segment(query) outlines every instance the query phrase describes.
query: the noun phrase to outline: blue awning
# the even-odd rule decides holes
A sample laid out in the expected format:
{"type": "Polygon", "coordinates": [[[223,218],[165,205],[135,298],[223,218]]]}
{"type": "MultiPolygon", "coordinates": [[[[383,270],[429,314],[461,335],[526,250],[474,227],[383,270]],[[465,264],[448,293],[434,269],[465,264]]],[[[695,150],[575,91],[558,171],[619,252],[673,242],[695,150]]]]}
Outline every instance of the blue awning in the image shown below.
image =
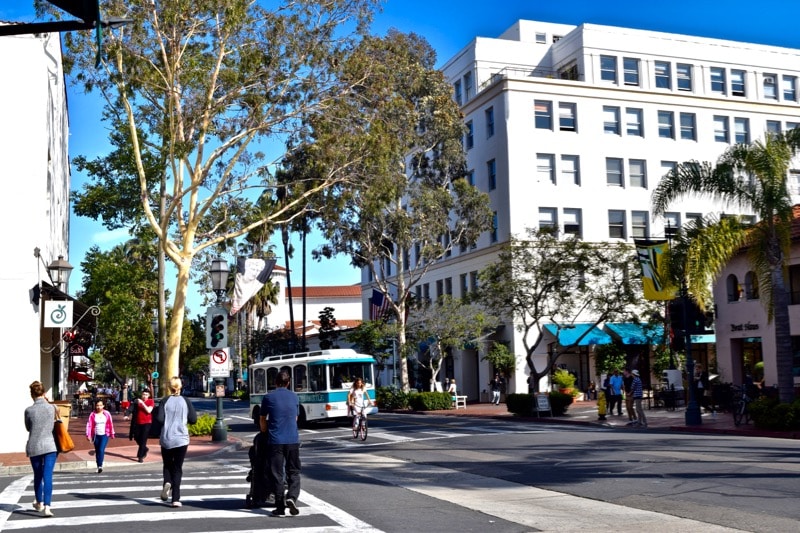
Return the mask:
{"type": "Polygon", "coordinates": [[[606,323],[605,327],[611,333],[613,337],[618,338],[624,345],[638,345],[659,344],[663,342],[664,336],[663,326],[653,326],[631,323],[606,323]]]}
{"type": "Polygon", "coordinates": [[[704,334],[702,335],[691,335],[691,341],[693,344],[698,343],[716,343],[715,334],[704,334]]]}
{"type": "Polygon", "coordinates": [[[561,346],[569,346],[573,345],[584,346],[595,344],[603,345],[612,343],[611,337],[600,329],[591,324],[576,324],[572,326],[563,327],[559,330],[557,326],[553,324],[545,324],[544,329],[556,338],[561,346]],[[576,343],[575,341],[581,337],[585,333],[587,334],[576,343]],[[587,332],[591,327],[591,331],[587,332]]]}

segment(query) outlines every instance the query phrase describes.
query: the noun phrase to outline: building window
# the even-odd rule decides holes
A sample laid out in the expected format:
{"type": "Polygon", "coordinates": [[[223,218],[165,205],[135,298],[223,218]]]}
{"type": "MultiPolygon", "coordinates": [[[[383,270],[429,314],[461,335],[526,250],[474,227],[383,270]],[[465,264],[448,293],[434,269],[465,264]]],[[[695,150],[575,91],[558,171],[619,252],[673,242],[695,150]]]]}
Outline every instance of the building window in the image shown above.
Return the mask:
{"type": "Polygon", "coordinates": [[[744,97],[746,96],[745,85],[745,71],[732,69],[731,72],[731,96],[737,96],[744,97]]]}
{"type": "Polygon", "coordinates": [[[643,121],[642,123],[643,110],[638,108],[626,108],[625,112],[626,120],[626,131],[627,135],[643,137],[643,121]]]}
{"type": "Polygon", "coordinates": [[[443,247],[445,251],[445,257],[451,257],[452,254],[451,237],[450,233],[443,233],[441,241],[443,247]]]}
{"type": "Polygon", "coordinates": [[[444,279],[444,294],[450,296],[452,296],[453,292],[453,289],[452,278],[450,277],[444,279]]]}
{"type": "Polygon", "coordinates": [[[454,88],[454,98],[457,104],[461,105],[462,103],[462,85],[460,80],[455,82],[453,86],[454,88]]]}
{"type": "Polygon", "coordinates": [[[649,219],[647,211],[632,211],[631,215],[632,235],[633,238],[649,238],[649,219]]]}
{"type": "Polygon", "coordinates": [[[535,42],[539,44],[546,44],[546,34],[537,32],[536,34],[535,32],[535,42]]]}
{"type": "Polygon", "coordinates": [[[714,126],[714,133],[715,141],[719,142],[728,143],[730,142],[729,131],[729,118],[725,116],[713,116],[714,126]]]}
{"type": "Polygon", "coordinates": [[[414,251],[415,265],[419,266],[420,265],[422,264],[421,249],[421,244],[417,242],[417,243],[414,244],[414,251]]]}
{"type": "Polygon", "coordinates": [[[715,93],[726,94],[726,74],[724,68],[716,67],[711,67],[710,71],[711,91],[715,93]]]}
{"type": "Polygon", "coordinates": [[[554,154],[547,154],[537,153],[537,181],[542,182],[551,183],[555,184],[554,154]]]}
{"type": "Polygon", "coordinates": [[[797,77],[793,76],[783,75],[782,78],[782,86],[783,100],[788,101],[797,101],[797,96],[796,89],[797,77]]]}
{"type": "Polygon", "coordinates": [[[473,87],[473,77],[472,72],[468,72],[464,74],[463,78],[464,94],[464,99],[466,103],[471,99],[472,95],[473,87]]]}
{"type": "Polygon", "coordinates": [[[646,169],[646,160],[632,159],[629,162],[629,179],[631,187],[643,188],[647,188],[646,169]]]}
{"type": "Polygon", "coordinates": [[[606,163],[607,185],[610,186],[615,186],[622,187],[624,183],[623,179],[623,160],[620,158],[606,158],[606,163]]]}
{"type": "Polygon", "coordinates": [[[547,129],[552,130],[552,101],[535,100],[535,127],[538,129],[547,129]]]}
{"type": "Polygon", "coordinates": [[[539,228],[542,230],[549,230],[553,232],[557,230],[558,226],[557,221],[557,208],[539,208],[539,228]]]}
{"type": "Polygon", "coordinates": [[[580,173],[579,156],[575,155],[562,155],[561,158],[561,166],[560,166],[562,178],[562,184],[572,184],[580,186],[580,173]]]}
{"type": "Polygon", "coordinates": [[[741,144],[750,142],[749,129],[749,119],[738,117],[734,117],[735,142],[741,144]]]}
{"type": "Polygon", "coordinates": [[[686,213],[685,218],[687,222],[688,223],[692,223],[697,224],[701,222],[702,218],[702,214],[700,213],[686,213]]]}
{"type": "Polygon", "coordinates": [[[623,67],[624,85],[637,86],[640,84],[639,79],[639,59],[635,58],[623,58],[623,67]]]}
{"type": "Polygon", "coordinates": [[[604,133],[620,135],[620,108],[612,106],[603,106],[604,133]]]}
{"type": "Polygon", "coordinates": [[[766,129],[768,133],[777,134],[781,132],[781,121],[767,120],[766,123],[766,129]]]}
{"type": "Polygon", "coordinates": [[[677,232],[681,225],[681,220],[680,213],[676,212],[666,212],[664,215],[665,224],[664,229],[664,234],[667,239],[671,238],[675,236],[677,232]]]}
{"type": "Polygon", "coordinates": [[[576,103],[559,103],[559,127],[561,131],[576,131],[576,103]]]}
{"type": "Polygon", "coordinates": [[[677,162],[673,161],[661,161],[662,177],[667,176],[671,172],[677,168],[677,162]]]}
{"type": "Polygon", "coordinates": [[[472,169],[467,172],[466,177],[469,184],[474,187],[475,185],[475,174],[474,169],[472,169]]]}
{"type": "Polygon", "coordinates": [[[673,139],[675,138],[674,127],[674,113],[670,111],[658,111],[658,125],[659,137],[673,139]]]}
{"type": "Polygon", "coordinates": [[[492,217],[492,228],[490,232],[490,240],[493,244],[498,241],[498,215],[496,211],[494,211],[492,217]]]}
{"type": "Polygon", "coordinates": [[[789,172],[788,189],[791,194],[800,194],[800,169],[790,169],[789,172]]]}
{"type": "Polygon", "coordinates": [[[430,301],[430,285],[429,283],[425,283],[422,287],[422,295],[423,301],[428,302],[430,301]]]}
{"type": "Polygon", "coordinates": [[[443,280],[438,280],[435,282],[436,292],[436,299],[438,300],[443,296],[444,292],[444,285],[443,280]]]}
{"type": "Polygon", "coordinates": [[[745,298],[748,300],[755,300],[759,299],[759,292],[758,279],[754,271],[747,271],[745,278],[745,298]]]}
{"type": "Polygon", "coordinates": [[[626,239],[625,230],[625,211],[619,210],[609,210],[608,213],[609,238],[622,239],[626,239]]]}
{"type": "Polygon", "coordinates": [[[736,275],[730,274],[726,280],[726,284],[727,296],[728,302],[735,302],[740,300],[743,294],[743,291],[739,283],[736,275]]]}
{"type": "Polygon", "coordinates": [[[796,128],[800,127],[800,123],[796,122],[791,122],[787,121],[786,124],[786,131],[789,131],[796,128]]]}
{"type": "Polygon", "coordinates": [[[616,83],[617,81],[617,60],[616,56],[611,56],[601,55],[600,60],[601,80],[616,83]]]}
{"type": "Polygon", "coordinates": [[[486,135],[488,139],[493,136],[495,132],[494,125],[494,116],[493,107],[489,107],[485,112],[486,130],[486,135]]]}
{"type": "Polygon", "coordinates": [[[654,65],[655,69],[655,83],[657,88],[666,89],[671,89],[671,66],[669,62],[659,61],[655,61],[654,65]]]}
{"type": "Polygon", "coordinates": [[[460,274],[459,278],[461,298],[467,297],[469,292],[468,279],[467,274],[460,274]]]}
{"type": "Polygon", "coordinates": [[[679,117],[680,121],[680,133],[681,139],[688,140],[696,140],[696,118],[694,113],[680,113],[679,117]]]}
{"type": "Polygon", "coordinates": [[[763,84],[764,96],[766,99],[770,99],[777,100],[777,83],[775,74],[765,74],[763,77],[763,84]]]}
{"type": "Polygon", "coordinates": [[[565,208],[563,211],[563,220],[564,234],[572,236],[579,239],[582,238],[581,223],[582,216],[581,209],[573,208],[565,208]]]}
{"type": "Polygon", "coordinates": [[[473,148],[474,144],[474,127],[472,121],[468,121],[466,124],[465,149],[468,150],[473,148]]]}
{"type": "Polygon", "coordinates": [[[681,91],[692,91],[692,76],[693,68],[691,64],[676,63],[676,73],[677,89],[681,91]]]}
{"type": "Polygon", "coordinates": [[[795,305],[800,304],[800,265],[789,265],[789,278],[790,300],[791,305],[795,305]]]}
{"type": "Polygon", "coordinates": [[[488,190],[495,190],[497,185],[496,180],[496,160],[492,159],[487,162],[487,176],[488,190]]]}
{"type": "Polygon", "coordinates": [[[477,290],[478,286],[478,273],[477,271],[473,271],[469,273],[470,283],[470,291],[472,292],[477,290]]]}

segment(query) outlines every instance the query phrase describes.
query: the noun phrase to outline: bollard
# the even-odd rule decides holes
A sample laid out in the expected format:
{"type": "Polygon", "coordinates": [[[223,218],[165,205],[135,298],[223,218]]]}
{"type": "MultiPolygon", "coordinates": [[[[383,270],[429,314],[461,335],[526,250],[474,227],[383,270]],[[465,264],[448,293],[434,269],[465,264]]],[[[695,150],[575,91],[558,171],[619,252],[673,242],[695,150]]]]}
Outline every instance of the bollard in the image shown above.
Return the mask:
{"type": "Polygon", "coordinates": [[[606,400],[604,391],[598,391],[597,407],[598,409],[598,420],[606,420],[606,400]]]}

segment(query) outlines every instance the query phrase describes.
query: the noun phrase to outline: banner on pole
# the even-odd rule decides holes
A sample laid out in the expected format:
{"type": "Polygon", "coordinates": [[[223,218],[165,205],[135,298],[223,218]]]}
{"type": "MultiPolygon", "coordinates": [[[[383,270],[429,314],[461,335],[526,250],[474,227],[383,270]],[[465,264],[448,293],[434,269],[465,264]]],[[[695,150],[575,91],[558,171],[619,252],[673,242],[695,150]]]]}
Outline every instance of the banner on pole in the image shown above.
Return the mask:
{"type": "Polygon", "coordinates": [[[668,281],[665,271],[664,255],[669,249],[668,241],[657,241],[636,239],[635,243],[637,251],[637,255],[642,271],[642,280],[644,296],[646,300],[673,300],[676,296],[677,288],[668,281]]]}

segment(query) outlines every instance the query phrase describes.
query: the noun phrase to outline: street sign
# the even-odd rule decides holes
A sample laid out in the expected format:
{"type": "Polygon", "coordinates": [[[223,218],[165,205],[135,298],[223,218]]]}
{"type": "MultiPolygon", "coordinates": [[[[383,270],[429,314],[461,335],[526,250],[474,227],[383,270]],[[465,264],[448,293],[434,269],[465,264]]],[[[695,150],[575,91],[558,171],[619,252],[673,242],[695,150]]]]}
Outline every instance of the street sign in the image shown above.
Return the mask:
{"type": "Polygon", "coordinates": [[[227,378],[230,374],[230,367],[229,348],[225,347],[226,348],[219,348],[211,351],[209,369],[211,378],[227,378]]]}
{"type": "Polygon", "coordinates": [[[73,324],[73,302],[68,300],[50,300],[44,302],[43,328],[71,328],[73,324]]]}

